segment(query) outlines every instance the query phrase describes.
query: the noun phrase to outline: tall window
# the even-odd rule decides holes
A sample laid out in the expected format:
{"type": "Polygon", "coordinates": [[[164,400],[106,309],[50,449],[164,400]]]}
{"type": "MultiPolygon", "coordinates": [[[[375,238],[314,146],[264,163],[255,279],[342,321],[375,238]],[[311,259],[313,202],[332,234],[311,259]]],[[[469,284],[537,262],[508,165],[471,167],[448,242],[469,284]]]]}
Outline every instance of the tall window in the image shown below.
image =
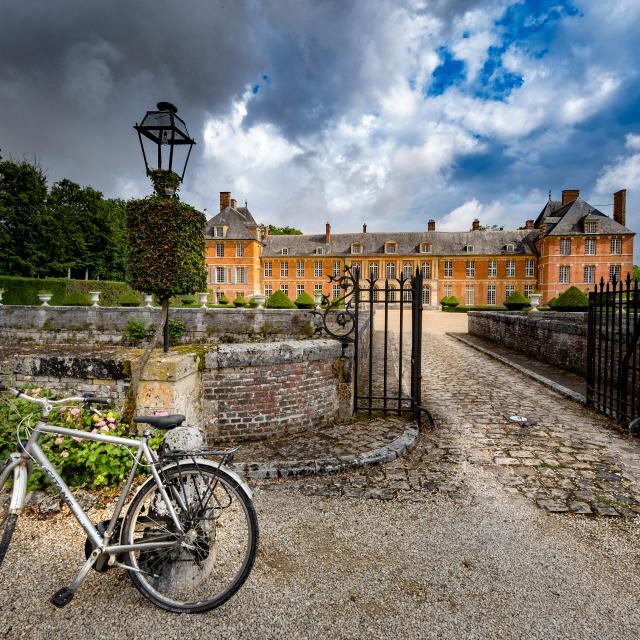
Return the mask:
{"type": "Polygon", "coordinates": [[[272,275],[272,261],[268,261],[264,263],[264,276],[267,277],[271,277],[272,275]]]}
{"type": "Polygon", "coordinates": [[[226,268],[224,267],[215,267],[214,274],[214,282],[217,283],[225,283],[226,281],[226,268]]]}
{"type": "Polygon", "coordinates": [[[216,257],[220,258],[225,256],[224,255],[224,243],[216,243],[216,257]]]}
{"type": "Polygon", "coordinates": [[[296,274],[298,278],[300,278],[304,277],[305,273],[304,261],[300,260],[298,260],[296,266],[296,274]]]}
{"type": "Polygon", "coordinates": [[[323,273],[323,265],[322,261],[315,261],[314,264],[314,277],[322,277],[323,273]]]}
{"type": "Polygon", "coordinates": [[[490,284],[492,285],[488,285],[487,292],[487,305],[496,305],[496,285],[490,284]]]}
{"type": "Polygon", "coordinates": [[[430,279],[431,275],[431,263],[429,262],[423,262],[421,266],[422,276],[426,279],[430,279]]]}
{"type": "Polygon", "coordinates": [[[413,274],[413,267],[411,263],[404,263],[403,270],[403,274],[404,278],[411,278],[413,274]]]}
{"type": "Polygon", "coordinates": [[[337,299],[341,297],[341,289],[339,285],[335,284],[332,287],[332,295],[333,299],[337,299]]]}
{"type": "Polygon", "coordinates": [[[507,260],[506,263],[506,276],[509,277],[515,277],[515,260],[507,260]]]}
{"type": "Polygon", "coordinates": [[[622,252],[622,242],[621,238],[611,238],[610,245],[611,250],[611,254],[614,255],[621,254],[622,252]]]}
{"type": "Polygon", "coordinates": [[[244,246],[243,244],[238,242],[237,244],[236,242],[236,257],[243,257],[244,255],[244,246]]]}
{"type": "Polygon", "coordinates": [[[585,265],[584,268],[584,283],[591,284],[595,283],[595,265],[585,265]]]}
{"type": "Polygon", "coordinates": [[[561,265],[559,268],[559,282],[562,284],[569,284],[570,280],[570,267],[567,265],[561,265]]]}
{"type": "Polygon", "coordinates": [[[378,263],[376,262],[372,262],[369,264],[369,268],[370,278],[372,279],[376,279],[379,277],[378,274],[378,263]]]}
{"type": "Polygon", "coordinates": [[[587,221],[585,225],[585,232],[588,233],[597,233],[597,222],[593,221],[587,221]]]}
{"type": "Polygon", "coordinates": [[[497,277],[497,261],[495,260],[489,260],[488,265],[488,277],[497,277]]]}
{"type": "Polygon", "coordinates": [[[296,295],[299,296],[305,291],[304,284],[297,284],[296,287],[296,295]]]}
{"type": "Polygon", "coordinates": [[[426,305],[430,305],[430,288],[427,286],[423,288],[422,293],[422,303],[426,305]]]}
{"type": "Polygon", "coordinates": [[[525,263],[525,277],[534,277],[534,273],[535,264],[534,260],[531,260],[527,259],[525,263]]]}
{"type": "Polygon", "coordinates": [[[402,300],[406,302],[410,302],[412,299],[412,289],[410,288],[406,288],[406,287],[402,289],[402,300]]]}
{"type": "Polygon", "coordinates": [[[267,297],[272,295],[272,284],[270,283],[264,285],[264,295],[267,297]]]}
{"type": "Polygon", "coordinates": [[[281,284],[280,288],[288,297],[289,291],[288,284],[281,284]]]}
{"type": "Polygon", "coordinates": [[[289,266],[288,262],[281,262],[280,267],[280,276],[283,277],[288,277],[289,273],[289,266]]]}
{"type": "Polygon", "coordinates": [[[514,293],[515,291],[515,285],[511,284],[508,285],[507,284],[505,289],[506,297],[508,297],[514,293]]]}
{"type": "Polygon", "coordinates": [[[333,275],[336,276],[340,275],[340,261],[337,261],[337,260],[333,262],[333,275]]]}
{"type": "Polygon", "coordinates": [[[319,291],[323,291],[323,288],[322,283],[318,282],[317,282],[313,284],[314,288],[314,292],[319,291]]]}
{"type": "Polygon", "coordinates": [[[236,283],[247,284],[247,266],[242,266],[240,267],[234,267],[234,282],[236,283]]]}
{"type": "Polygon", "coordinates": [[[453,262],[451,261],[445,261],[444,266],[444,276],[447,277],[452,277],[453,275],[453,262]]]}
{"type": "Polygon", "coordinates": [[[587,238],[585,240],[584,251],[585,255],[596,255],[597,242],[596,238],[587,238]]]}
{"type": "Polygon", "coordinates": [[[475,275],[475,261],[473,260],[468,260],[466,263],[466,276],[469,277],[474,277],[475,275]]]}
{"type": "Polygon", "coordinates": [[[450,284],[445,284],[443,288],[443,293],[444,297],[451,296],[453,295],[453,286],[450,284]]]}
{"type": "Polygon", "coordinates": [[[611,282],[617,282],[620,280],[621,266],[622,265],[610,265],[609,272],[609,278],[611,282]]]}
{"type": "Polygon", "coordinates": [[[395,276],[395,263],[389,261],[386,265],[386,277],[389,278],[394,278],[395,276]]]}
{"type": "Polygon", "coordinates": [[[474,285],[466,285],[465,296],[465,305],[470,306],[474,305],[474,285]]]}
{"type": "Polygon", "coordinates": [[[361,278],[362,276],[362,263],[359,261],[355,261],[351,263],[352,272],[355,276],[356,269],[359,273],[361,278]]]}
{"type": "Polygon", "coordinates": [[[525,297],[530,297],[533,291],[533,285],[531,284],[526,284],[524,287],[524,293],[525,297]]]}
{"type": "Polygon", "coordinates": [[[561,239],[560,242],[560,255],[570,255],[571,253],[571,240],[569,239],[561,239]]]}

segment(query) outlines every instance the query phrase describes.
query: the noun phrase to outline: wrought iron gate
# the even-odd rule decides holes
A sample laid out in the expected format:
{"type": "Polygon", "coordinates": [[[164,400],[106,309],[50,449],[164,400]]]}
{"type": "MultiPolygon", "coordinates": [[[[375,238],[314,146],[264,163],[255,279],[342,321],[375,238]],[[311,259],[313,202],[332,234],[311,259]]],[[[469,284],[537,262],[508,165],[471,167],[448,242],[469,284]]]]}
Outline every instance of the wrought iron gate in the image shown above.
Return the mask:
{"type": "Polygon", "coordinates": [[[401,277],[382,280],[375,277],[362,278],[359,269],[347,266],[343,273],[328,278],[341,294],[330,301],[323,296],[325,311],[315,313],[321,319],[317,324],[317,330],[323,330],[344,342],[354,343],[353,381],[354,407],[355,412],[394,414],[409,414],[420,423],[425,416],[434,425],[432,415],[422,406],[421,395],[422,380],[421,365],[422,346],[423,276],[419,269],[411,276],[403,272],[401,277]]]}
{"type": "Polygon", "coordinates": [[[628,422],[640,415],[640,294],[638,280],[633,281],[628,273],[626,281],[613,282],[605,284],[602,279],[595,291],[589,293],[587,356],[587,404],[592,407],[619,421],[628,422]]]}

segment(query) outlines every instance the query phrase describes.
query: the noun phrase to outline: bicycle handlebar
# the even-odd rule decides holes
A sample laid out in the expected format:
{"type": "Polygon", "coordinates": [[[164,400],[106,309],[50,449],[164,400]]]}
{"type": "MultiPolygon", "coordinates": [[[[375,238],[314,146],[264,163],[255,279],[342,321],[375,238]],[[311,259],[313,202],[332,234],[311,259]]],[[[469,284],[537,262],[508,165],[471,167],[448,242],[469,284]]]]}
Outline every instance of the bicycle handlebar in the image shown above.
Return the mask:
{"type": "Polygon", "coordinates": [[[59,405],[71,402],[82,402],[86,404],[105,405],[110,405],[110,400],[106,398],[99,398],[89,394],[85,396],[69,397],[58,400],[53,400],[49,398],[39,398],[33,397],[16,388],[8,387],[3,383],[0,382],[0,392],[7,391],[11,393],[15,396],[36,404],[45,405],[59,405]]]}

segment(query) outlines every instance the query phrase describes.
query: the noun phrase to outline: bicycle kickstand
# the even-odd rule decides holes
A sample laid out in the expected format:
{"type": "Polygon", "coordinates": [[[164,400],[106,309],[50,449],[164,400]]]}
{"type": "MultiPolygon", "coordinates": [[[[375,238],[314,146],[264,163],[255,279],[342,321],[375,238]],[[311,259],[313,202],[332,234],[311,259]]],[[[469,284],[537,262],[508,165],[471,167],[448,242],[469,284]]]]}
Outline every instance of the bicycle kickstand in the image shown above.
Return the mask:
{"type": "Polygon", "coordinates": [[[59,589],[50,599],[52,604],[59,608],[66,606],[70,602],[95,563],[101,552],[99,548],[95,548],[81,568],[76,577],[70,586],[59,589]]]}

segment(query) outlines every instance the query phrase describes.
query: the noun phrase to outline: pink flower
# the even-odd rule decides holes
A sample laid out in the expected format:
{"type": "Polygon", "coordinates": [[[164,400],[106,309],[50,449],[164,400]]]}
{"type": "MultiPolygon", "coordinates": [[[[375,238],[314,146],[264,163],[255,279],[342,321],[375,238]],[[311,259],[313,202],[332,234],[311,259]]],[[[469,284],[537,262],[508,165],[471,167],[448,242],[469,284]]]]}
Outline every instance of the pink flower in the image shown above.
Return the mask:
{"type": "Polygon", "coordinates": [[[59,445],[63,443],[64,441],[64,437],[60,436],[59,436],[55,439],[54,443],[57,445],[59,445]]]}
{"type": "Polygon", "coordinates": [[[79,409],[74,407],[70,411],[71,415],[75,417],[76,416],[80,413],[80,411],[79,409]]]}
{"type": "Polygon", "coordinates": [[[167,416],[169,415],[167,411],[155,411],[154,414],[156,416],[167,416]]]}
{"type": "Polygon", "coordinates": [[[74,436],[71,438],[77,442],[82,442],[82,438],[74,436]]]}
{"type": "Polygon", "coordinates": [[[67,458],[69,456],[69,452],[66,450],[65,450],[60,453],[61,457],[67,458]]]}
{"type": "Polygon", "coordinates": [[[91,431],[91,433],[98,433],[98,428],[93,428],[91,431]]]}
{"type": "Polygon", "coordinates": [[[67,407],[65,406],[61,406],[59,410],[60,410],[61,413],[64,413],[67,409],[67,407]]]}
{"type": "Polygon", "coordinates": [[[115,418],[109,417],[108,416],[107,421],[110,423],[115,423],[115,418]]]}
{"type": "Polygon", "coordinates": [[[98,427],[104,427],[106,424],[107,423],[103,420],[100,420],[97,424],[98,427]]]}

